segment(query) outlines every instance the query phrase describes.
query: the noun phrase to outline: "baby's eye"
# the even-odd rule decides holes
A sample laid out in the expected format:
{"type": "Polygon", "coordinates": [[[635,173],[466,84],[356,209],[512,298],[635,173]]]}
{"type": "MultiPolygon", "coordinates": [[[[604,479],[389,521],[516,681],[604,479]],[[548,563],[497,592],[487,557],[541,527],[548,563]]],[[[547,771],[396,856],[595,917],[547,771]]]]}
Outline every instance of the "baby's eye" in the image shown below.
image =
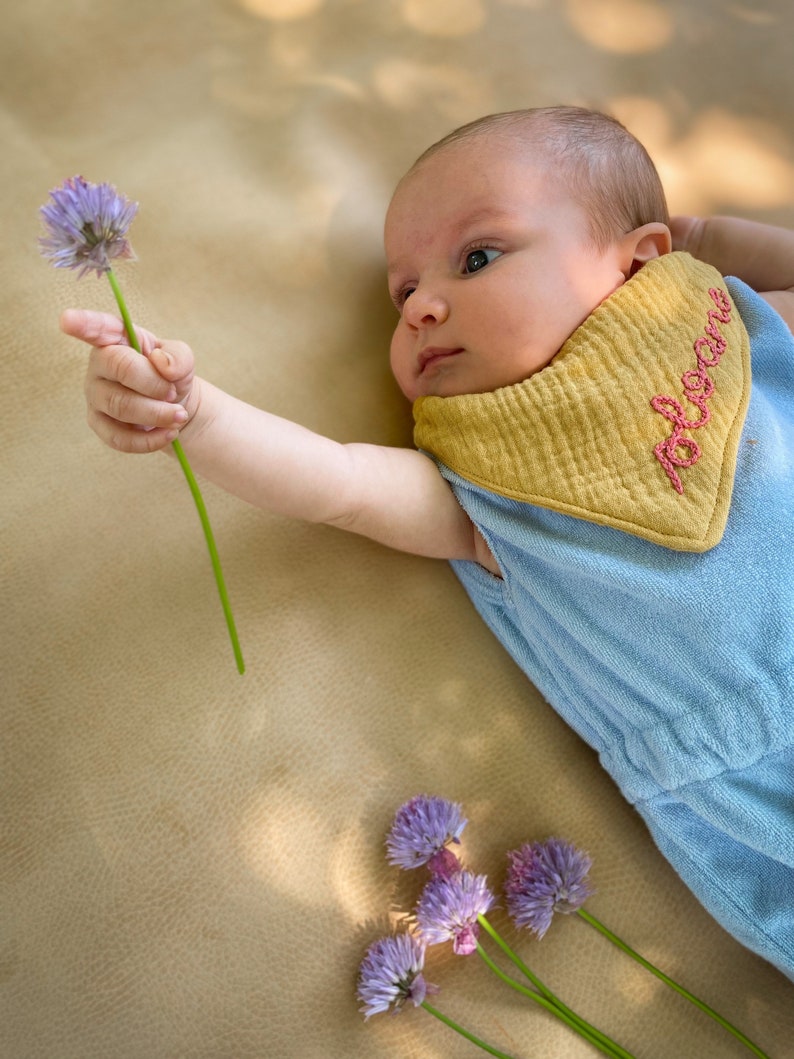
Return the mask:
{"type": "Polygon", "coordinates": [[[415,287],[407,286],[408,287],[401,288],[393,293],[392,300],[396,308],[401,311],[405,302],[415,290],[415,287]]]}
{"type": "Polygon", "coordinates": [[[469,252],[466,257],[464,267],[464,272],[470,274],[480,270],[501,254],[501,251],[485,248],[479,248],[469,252]]]}

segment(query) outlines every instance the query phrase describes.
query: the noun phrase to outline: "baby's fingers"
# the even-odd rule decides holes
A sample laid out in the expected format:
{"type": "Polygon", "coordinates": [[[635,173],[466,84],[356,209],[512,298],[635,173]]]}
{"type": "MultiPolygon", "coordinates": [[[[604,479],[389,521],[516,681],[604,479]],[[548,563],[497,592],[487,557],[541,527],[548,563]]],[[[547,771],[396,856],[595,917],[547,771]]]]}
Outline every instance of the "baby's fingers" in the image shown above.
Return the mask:
{"type": "Polygon", "coordinates": [[[136,454],[151,453],[164,448],[178,436],[178,430],[174,428],[163,428],[143,429],[139,426],[123,423],[89,407],[87,419],[90,427],[105,444],[118,451],[136,454]]]}
{"type": "Polygon", "coordinates": [[[188,421],[188,413],[180,403],[177,385],[162,377],[148,358],[137,353],[128,346],[94,347],[91,351],[85,386],[88,424],[100,439],[116,450],[131,453],[149,453],[163,448],[176,438],[179,431],[188,421]]]}
{"type": "Polygon", "coordinates": [[[164,400],[154,400],[120,384],[106,379],[97,379],[92,386],[90,392],[89,408],[111,420],[124,425],[131,425],[148,430],[156,428],[178,429],[186,423],[188,414],[182,405],[164,400]]]}
{"type": "Polygon", "coordinates": [[[158,401],[175,401],[178,395],[176,385],[162,376],[148,358],[140,355],[128,346],[116,345],[104,347],[94,347],[90,353],[86,378],[86,396],[90,404],[95,403],[95,392],[102,381],[117,384],[127,390],[158,401]]]}
{"type": "Polygon", "coordinates": [[[176,340],[157,340],[155,347],[147,355],[152,364],[160,375],[165,379],[173,383],[176,390],[176,399],[181,401],[185,399],[190,391],[194,376],[194,356],[192,350],[183,342],[176,340]]]}
{"type": "MultiPolygon", "coordinates": [[[[60,327],[63,332],[96,347],[104,347],[114,345],[129,345],[129,340],[123,322],[117,317],[106,313],[80,309],[67,309],[60,316],[60,327]]],[[[136,326],[135,331],[143,352],[148,354],[157,344],[157,339],[151,332],[136,326]]]]}

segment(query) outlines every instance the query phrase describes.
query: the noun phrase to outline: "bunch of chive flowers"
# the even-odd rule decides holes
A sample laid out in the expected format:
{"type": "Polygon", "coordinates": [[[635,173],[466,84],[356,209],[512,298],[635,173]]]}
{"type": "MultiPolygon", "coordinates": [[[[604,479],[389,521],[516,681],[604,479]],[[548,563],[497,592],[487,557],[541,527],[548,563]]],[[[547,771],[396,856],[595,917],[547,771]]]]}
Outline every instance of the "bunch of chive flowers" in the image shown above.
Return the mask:
{"type": "MultiPolygon", "coordinates": [[[[385,1011],[399,1012],[409,1004],[423,1009],[480,1049],[502,1059],[518,1059],[493,1046],[437,1009],[426,997],[439,993],[439,987],[425,979],[425,963],[429,947],[451,942],[454,954],[465,956],[476,953],[501,982],[533,1002],[536,1014],[557,1018],[602,1054],[618,1059],[633,1059],[632,1053],[573,1011],[539,979],[492,925],[486,915],[497,903],[486,876],[465,869],[453,847],[458,847],[467,822],[461,805],[439,797],[420,795],[399,807],[386,841],[388,862],[402,869],[426,868],[430,875],[404,930],[381,938],[369,947],[359,970],[357,993],[365,1019],[385,1011]],[[499,951],[499,963],[483,945],[483,939],[499,951]],[[503,969],[505,959],[512,965],[509,973],[503,969]]],[[[517,929],[530,931],[538,940],[546,935],[556,913],[575,914],[693,1005],[714,1020],[761,1059],[770,1058],[732,1024],[645,959],[582,907],[585,901],[595,893],[589,881],[592,859],[568,841],[551,838],[542,842],[530,842],[509,853],[503,894],[508,913],[517,929]]]]}
{"type": "MultiPolygon", "coordinates": [[[[74,176],[50,192],[50,201],[39,210],[46,234],[39,241],[40,251],[55,267],[78,270],[78,279],[93,271],[99,276],[107,276],[121,315],[130,346],[141,354],[141,348],[122,293],[111,264],[113,260],[135,259],[135,255],[126,236],[139,205],[130,201],[108,183],[92,184],[80,176],[74,176]]],[[[171,444],[181,467],[195,504],[204,534],[238,671],[242,674],[245,668],[217,549],[201,492],[181,444],[177,438],[171,444]]]]}

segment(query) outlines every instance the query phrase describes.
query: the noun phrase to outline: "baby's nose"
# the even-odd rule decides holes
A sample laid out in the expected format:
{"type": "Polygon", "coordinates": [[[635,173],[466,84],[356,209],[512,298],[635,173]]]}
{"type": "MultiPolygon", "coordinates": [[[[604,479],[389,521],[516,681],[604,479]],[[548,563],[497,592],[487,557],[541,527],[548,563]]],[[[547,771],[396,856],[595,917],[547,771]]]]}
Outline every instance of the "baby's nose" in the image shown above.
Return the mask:
{"type": "Polygon", "coordinates": [[[449,307],[447,301],[440,294],[424,289],[420,286],[405,300],[404,315],[410,325],[417,328],[431,326],[445,321],[449,314],[449,307]]]}

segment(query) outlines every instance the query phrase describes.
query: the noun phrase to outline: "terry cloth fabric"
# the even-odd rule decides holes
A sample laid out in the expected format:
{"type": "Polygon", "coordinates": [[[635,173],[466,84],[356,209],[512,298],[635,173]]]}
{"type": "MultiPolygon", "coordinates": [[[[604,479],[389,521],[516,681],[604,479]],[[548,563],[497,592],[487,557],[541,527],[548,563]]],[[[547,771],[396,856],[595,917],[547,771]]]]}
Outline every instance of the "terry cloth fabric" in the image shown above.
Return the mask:
{"type": "Polygon", "coordinates": [[[720,541],[728,514],[739,439],[750,394],[749,340],[744,325],[727,298],[723,278],[710,266],[678,251],[653,260],[602,304],[572,336],[547,368],[521,383],[484,394],[420,398],[415,405],[417,447],[431,452],[462,477],[507,496],[624,530],[672,548],[702,552],[720,541]]]}
{"type": "MultiPolygon", "coordinates": [[[[503,578],[494,577],[475,562],[454,562],[454,568],[481,615],[547,700],[599,754],[601,761],[645,819],[660,849],[711,913],[741,941],[794,978],[794,670],[794,582],[791,557],[794,544],[794,340],[780,317],[743,282],[730,278],[723,282],[750,335],[754,385],[734,467],[733,498],[721,542],[704,553],[674,551],[637,535],[499,494],[440,463],[440,469],[498,560],[503,578]]],[[[661,486],[670,487],[662,470],[661,486]]]]}

